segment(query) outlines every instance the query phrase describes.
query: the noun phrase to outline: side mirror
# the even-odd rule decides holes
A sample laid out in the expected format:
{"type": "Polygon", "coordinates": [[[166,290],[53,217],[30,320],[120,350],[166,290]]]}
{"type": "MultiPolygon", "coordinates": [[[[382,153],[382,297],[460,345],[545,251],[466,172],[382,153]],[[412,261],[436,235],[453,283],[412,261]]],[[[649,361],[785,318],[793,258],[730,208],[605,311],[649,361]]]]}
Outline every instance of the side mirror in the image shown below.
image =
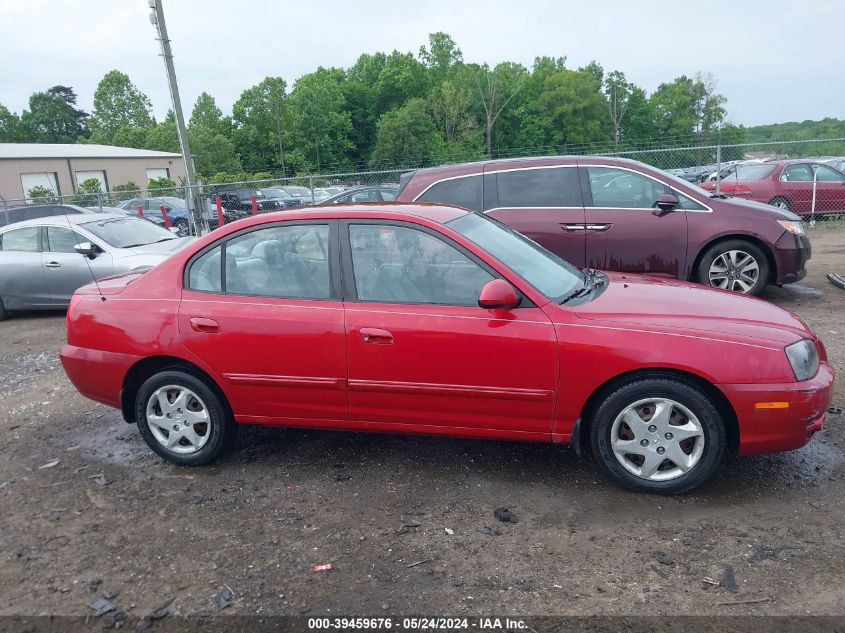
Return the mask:
{"type": "Polygon", "coordinates": [[[88,257],[92,259],[96,256],[96,247],[90,242],[81,242],[74,246],[75,251],[80,254],[88,257]]]}
{"type": "Polygon", "coordinates": [[[668,212],[674,211],[677,207],[679,203],[678,199],[673,194],[660,194],[657,198],[655,204],[661,211],[668,212]]]}
{"type": "Polygon", "coordinates": [[[488,309],[508,309],[517,307],[521,300],[515,289],[508,282],[501,279],[495,279],[486,283],[482,288],[478,302],[480,307],[488,309]]]}

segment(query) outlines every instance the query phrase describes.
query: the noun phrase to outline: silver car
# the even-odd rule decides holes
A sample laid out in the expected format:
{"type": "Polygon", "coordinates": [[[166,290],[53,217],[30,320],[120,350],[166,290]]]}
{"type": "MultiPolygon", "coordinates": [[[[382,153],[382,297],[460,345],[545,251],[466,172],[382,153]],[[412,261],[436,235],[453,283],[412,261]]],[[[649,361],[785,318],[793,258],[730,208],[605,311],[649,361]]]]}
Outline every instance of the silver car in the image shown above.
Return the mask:
{"type": "Polygon", "coordinates": [[[0,229],[0,320],[7,318],[9,311],[24,310],[60,309],[67,306],[71,297],[78,288],[106,276],[154,266],[196,238],[178,237],[171,232],[143,219],[114,214],[79,214],[47,217],[17,223],[0,229]]]}

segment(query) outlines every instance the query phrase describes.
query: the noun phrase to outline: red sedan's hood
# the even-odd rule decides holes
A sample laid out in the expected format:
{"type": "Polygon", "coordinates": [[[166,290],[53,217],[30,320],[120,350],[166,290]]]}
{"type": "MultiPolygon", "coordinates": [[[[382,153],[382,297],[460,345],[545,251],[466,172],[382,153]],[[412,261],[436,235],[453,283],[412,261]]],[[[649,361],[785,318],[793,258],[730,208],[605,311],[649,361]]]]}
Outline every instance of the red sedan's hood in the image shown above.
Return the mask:
{"type": "Polygon", "coordinates": [[[688,283],[654,277],[628,274],[608,273],[610,280],[608,287],[594,300],[574,308],[575,315],[582,319],[602,322],[608,325],[621,325],[645,327],[654,326],[675,332],[690,331],[705,332],[714,338],[737,341],[748,339],[764,340],[784,346],[803,338],[816,338],[812,332],[801,319],[786,310],[759,299],[688,283]]]}

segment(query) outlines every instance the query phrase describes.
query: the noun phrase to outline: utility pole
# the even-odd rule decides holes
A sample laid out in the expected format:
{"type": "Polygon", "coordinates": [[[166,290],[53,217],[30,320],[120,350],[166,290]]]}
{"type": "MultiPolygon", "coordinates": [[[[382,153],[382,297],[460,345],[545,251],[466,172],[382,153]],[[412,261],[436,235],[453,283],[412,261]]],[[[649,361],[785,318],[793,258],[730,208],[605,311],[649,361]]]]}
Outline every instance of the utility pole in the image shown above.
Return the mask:
{"type": "Polygon", "coordinates": [[[280,104],[276,101],[274,104],[276,126],[280,153],[280,159],[282,171],[282,176],[285,177],[286,173],[284,155],[284,149],[282,131],[281,127],[280,104]]]}
{"type": "Polygon", "coordinates": [[[161,48],[161,55],[164,59],[168,83],[175,115],[177,131],[186,172],[186,202],[192,211],[193,223],[197,234],[201,233],[200,228],[203,224],[202,201],[200,196],[195,188],[196,180],[178,88],[170,43],[167,32],[164,14],[161,0],[148,0],[148,5],[151,10],[150,21],[156,27],[161,48]]]}

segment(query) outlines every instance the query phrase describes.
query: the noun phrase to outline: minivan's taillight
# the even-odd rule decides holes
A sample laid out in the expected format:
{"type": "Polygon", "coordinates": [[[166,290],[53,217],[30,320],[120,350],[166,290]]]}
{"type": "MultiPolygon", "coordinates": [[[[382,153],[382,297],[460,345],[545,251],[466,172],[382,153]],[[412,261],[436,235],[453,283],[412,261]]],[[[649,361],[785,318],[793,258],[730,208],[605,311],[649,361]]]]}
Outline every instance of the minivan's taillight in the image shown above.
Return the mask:
{"type": "Polygon", "coordinates": [[[74,294],[71,299],[67,310],[66,317],[66,328],[69,335],[70,326],[72,317],[72,313],[79,301],[82,299],[82,295],[74,294]]]}

